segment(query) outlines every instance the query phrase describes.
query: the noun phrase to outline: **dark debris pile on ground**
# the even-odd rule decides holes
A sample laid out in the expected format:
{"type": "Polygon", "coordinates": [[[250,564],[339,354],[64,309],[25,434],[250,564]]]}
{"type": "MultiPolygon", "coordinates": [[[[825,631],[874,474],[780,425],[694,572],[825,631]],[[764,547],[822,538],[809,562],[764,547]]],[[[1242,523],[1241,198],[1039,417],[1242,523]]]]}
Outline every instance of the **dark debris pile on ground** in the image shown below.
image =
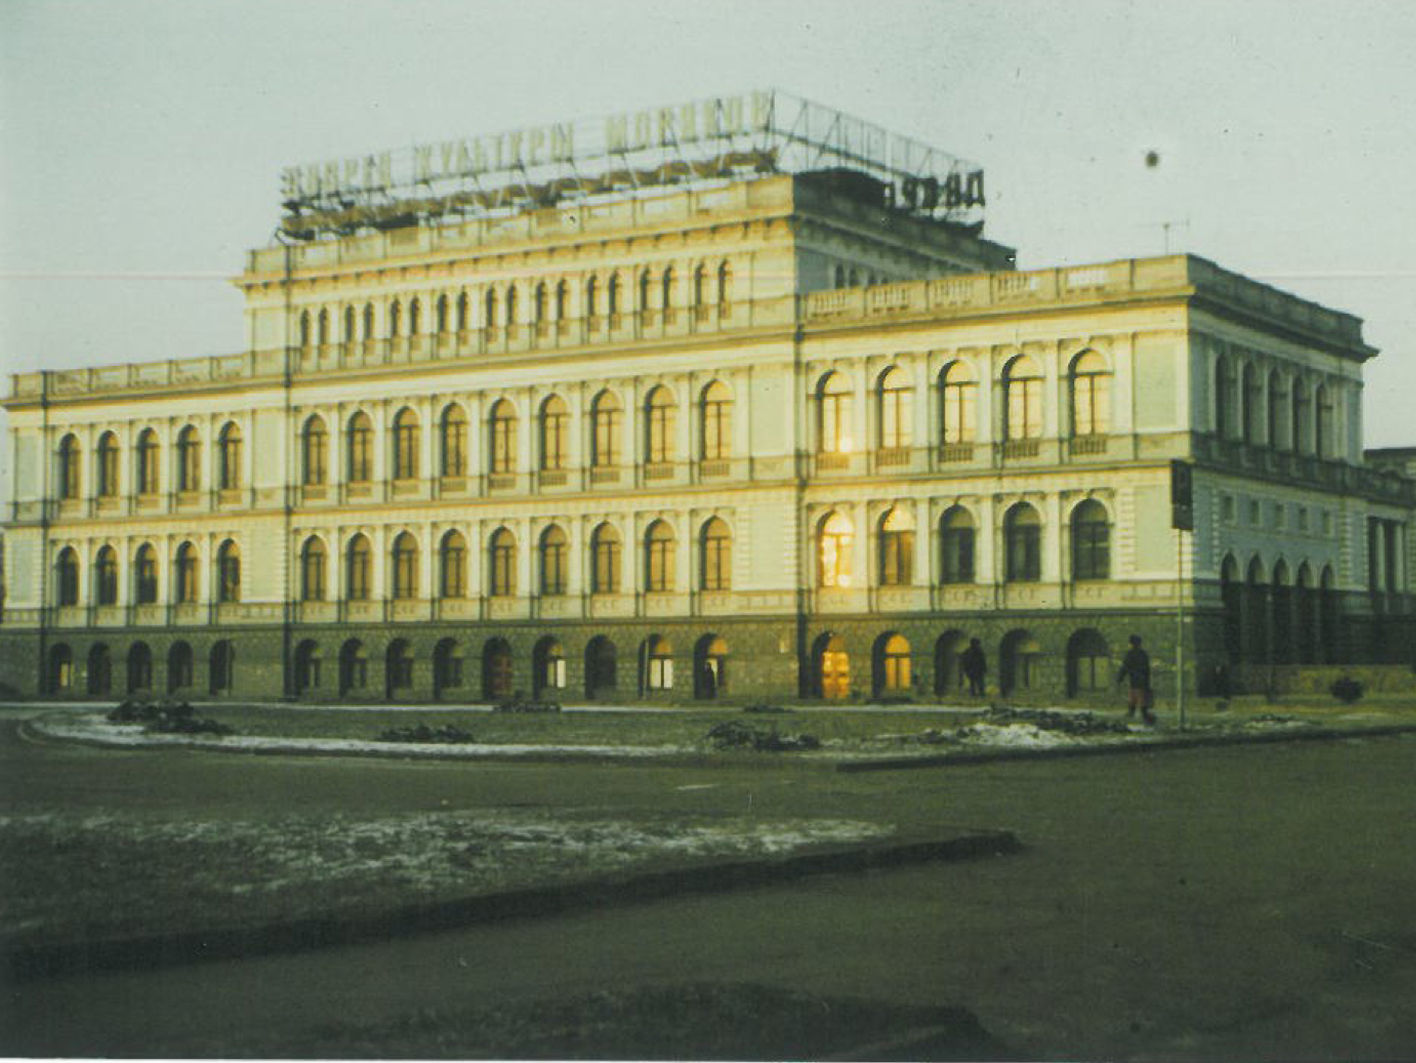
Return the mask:
{"type": "Polygon", "coordinates": [[[561,705],[553,701],[530,698],[526,698],[518,693],[510,698],[500,702],[494,706],[493,711],[503,713],[558,713],[562,711],[561,705]]]}
{"type": "Polygon", "coordinates": [[[477,741],[472,734],[458,727],[451,725],[444,725],[435,728],[421,722],[412,726],[386,729],[379,734],[379,740],[389,742],[428,743],[450,744],[471,743],[477,741]]]}
{"type": "Polygon", "coordinates": [[[766,752],[786,752],[820,749],[820,740],[812,734],[781,734],[775,726],[768,728],[731,720],[711,727],[706,737],[715,748],[720,750],[737,749],[747,749],[766,752]]]}
{"type": "Polygon", "coordinates": [[[1125,734],[1131,731],[1125,722],[1100,716],[1088,711],[1080,712],[1061,712],[1044,709],[1017,709],[1004,706],[993,706],[983,717],[984,722],[997,725],[1016,723],[1029,723],[1041,730],[1053,731],[1082,736],[1114,733],[1125,734]]]}
{"type": "Polygon", "coordinates": [[[168,700],[149,702],[129,699],[122,702],[106,715],[109,722],[121,724],[141,724],[146,733],[227,735],[231,733],[230,727],[215,720],[195,717],[193,708],[188,702],[168,700]]]}

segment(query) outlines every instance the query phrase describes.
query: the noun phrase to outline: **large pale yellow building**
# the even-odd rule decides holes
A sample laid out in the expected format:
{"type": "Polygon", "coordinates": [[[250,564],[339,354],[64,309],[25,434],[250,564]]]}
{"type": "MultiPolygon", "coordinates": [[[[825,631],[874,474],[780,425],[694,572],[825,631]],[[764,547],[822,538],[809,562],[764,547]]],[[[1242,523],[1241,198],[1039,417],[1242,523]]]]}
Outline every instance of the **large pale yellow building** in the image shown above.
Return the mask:
{"type": "Polygon", "coordinates": [[[1366,346],[1357,320],[1184,255],[1019,272],[1009,250],[981,238],[982,172],[956,159],[779,93],[608,118],[602,127],[555,126],[292,170],[286,175],[283,243],[253,251],[236,283],[245,294],[247,349],[234,355],[16,375],[7,401],[15,467],[7,526],[0,681],[8,691],[86,696],[148,691],[255,698],[483,700],[523,691],[562,698],[959,697],[958,653],[975,637],[989,654],[990,685],[1013,697],[1077,698],[1110,685],[1128,634],[1143,634],[1170,689],[1179,632],[1190,690],[1271,683],[1274,670],[1321,662],[1401,659],[1416,642],[1411,580],[1416,483],[1397,461],[1363,462],[1360,401],[1366,346]],[[1193,533],[1172,528],[1172,466],[1191,480],[1193,533]]]}

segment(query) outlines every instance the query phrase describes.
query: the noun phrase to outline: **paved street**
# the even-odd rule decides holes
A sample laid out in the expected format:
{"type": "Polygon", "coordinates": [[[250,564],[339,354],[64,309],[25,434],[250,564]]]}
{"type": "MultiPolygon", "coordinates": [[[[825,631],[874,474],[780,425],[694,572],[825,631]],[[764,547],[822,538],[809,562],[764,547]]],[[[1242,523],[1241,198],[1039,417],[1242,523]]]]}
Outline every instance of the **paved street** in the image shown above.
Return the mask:
{"type": "Polygon", "coordinates": [[[879,819],[905,826],[974,826],[1015,830],[1028,851],[988,861],[835,876],[732,894],[693,897],[301,955],[201,965],[137,975],[54,979],[5,988],[4,1054],[125,1054],[180,1049],[238,1054],[243,1030],[276,1031],[350,1018],[381,1019],[426,1006],[533,999],[614,986],[742,980],[921,1004],[946,1003],[970,1007],[988,1029],[1029,1058],[1388,1058],[1406,1056],[1416,1037],[1409,1001],[1416,998],[1416,739],[1353,740],[852,775],[784,763],[750,769],[458,764],[87,749],[22,743],[9,710],[0,713],[0,812],[200,808],[207,816],[258,817],[284,809],[344,812],[587,804],[610,811],[640,807],[879,819]]]}

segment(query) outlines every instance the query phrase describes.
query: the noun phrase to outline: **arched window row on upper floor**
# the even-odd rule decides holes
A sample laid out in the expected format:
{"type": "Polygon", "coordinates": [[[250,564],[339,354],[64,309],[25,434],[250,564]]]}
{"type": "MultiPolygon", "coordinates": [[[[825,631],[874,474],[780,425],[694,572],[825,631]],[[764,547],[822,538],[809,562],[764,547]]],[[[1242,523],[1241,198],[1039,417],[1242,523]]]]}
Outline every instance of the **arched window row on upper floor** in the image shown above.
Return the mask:
{"type": "MultiPolygon", "coordinates": [[[[100,607],[128,605],[145,606],[162,602],[159,580],[160,569],[158,548],[152,543],[140,543],[125,560],[113,544],[105,543],[96,548],[89,562],[87,596],[83,591],[82,563],[79,551],[71,545],[60,548],[54,566],[54,601],[58,606],[94,605],[100,607]]],[[[167,568],[167,601],[179,605],[199,603],[204,586],[209,588],[212,602],[233,603],[241,601],[241,551],[235,540],[225,539],[209,556],[212,566],[208,580],[203,581],[203,556],[197,545],[189,540],[180,541],[171,552],[167,568]]]]}
{"type": "Polygon", "coordinates": [[[1341,438],[1342,403],[1349,390],[1346,382],[1324,374],[1288,365],[1275,365],[1269,360],[1221,351],[1214,357],[1211,367],[1209,426],[1215,436],[1284,452],[1330,459],[1343,457],[1347,450],[1341,438]]]}

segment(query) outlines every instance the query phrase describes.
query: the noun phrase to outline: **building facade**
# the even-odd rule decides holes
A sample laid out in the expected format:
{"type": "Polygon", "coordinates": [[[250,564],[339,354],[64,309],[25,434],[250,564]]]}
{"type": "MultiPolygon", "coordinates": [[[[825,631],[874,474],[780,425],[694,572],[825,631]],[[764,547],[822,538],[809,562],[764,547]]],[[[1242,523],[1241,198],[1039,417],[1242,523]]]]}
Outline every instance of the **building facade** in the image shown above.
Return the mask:
{"type": "Polygon", "coordinates": [[[1010,698],[1085,698],[1110,687],[1128,634],[1143,634],[1168,690],[1180,648],[1186,687],[1203,692],[1271,684],[1275,668],[1410,658],[1415,487],[1409,463],[1363,459],[1360,397],[1366,346],[1357,320],[1184,255],[1023,272],[972,223],[904,207],[885,184],[842,167],[791,173],[760,167],[540,203],[532,198],[460,218],[420,216],[317,233],[251,253],[237,284],[246,296],[247,350],[236,355],[15,375],[7,401],[16,474],[5,536],[0,682],[10,692],[83,697],[141,693],[314,700],[480,701],[526,692],[566,699],[957,698],[959,652],[976,636],[988,652],[991,686],[1010,698]],[[1172,529],[1172,462],[1192,471],[1193,532],[1172,529]]]}

